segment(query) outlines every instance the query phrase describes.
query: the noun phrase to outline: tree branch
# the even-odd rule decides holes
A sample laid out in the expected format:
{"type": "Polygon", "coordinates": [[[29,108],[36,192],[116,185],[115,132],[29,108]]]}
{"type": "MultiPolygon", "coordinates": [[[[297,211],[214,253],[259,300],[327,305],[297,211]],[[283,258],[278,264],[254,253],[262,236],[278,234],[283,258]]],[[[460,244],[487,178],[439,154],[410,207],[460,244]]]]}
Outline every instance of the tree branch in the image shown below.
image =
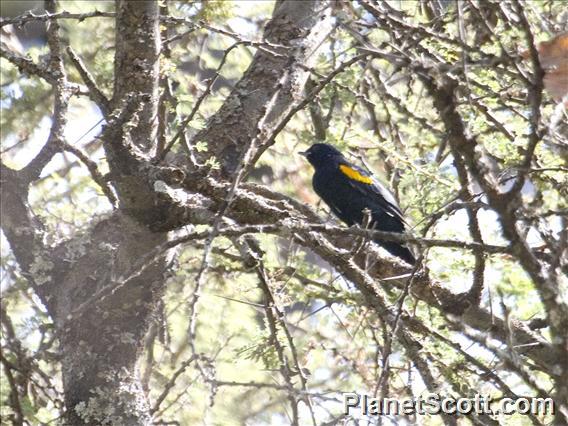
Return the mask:
{"type": "MultiPolygon", "coordinates": [[[[248,144],[259,132],[268,133],[279,119],[290,111],[294,101],[302,92],[309,74],[300,64],[310,66],[315,59],[314,52],[327,34],[330,23],[330,10],[325,1],[306,1],[300,2],[286,0],[276,3],[271,21],[267,24],[263,39],[274,46],[270,49],[279,55],[259,49],[246,72],[217,113],[210,119],[207,128],[198,133],[192,142],[206,141],[209,149],[202,162],[210,158],[220,163],[223,176],[228,177],[235,173],[240,160],[248,149],[248,144]],[[270,103],[271,107],[262,129],[257,128],[259,121],[266,113],[265,109],[270,103]]],[[[257,146],[252,146],[252,158],[257,158],[257,146]]],[[[258,138],[257,145],[263,142],[263,138],[258,138]]]]}
{"type": "Polygon", "coordinates": [[[159,6],[157,1],[147,0],[134,2],[125,0],[116,0],[116,26],[115,77],[114,92],[111,104],[114,110],[129,93],[141,94],[146,95],[139,117],[138,125],[130,131],[133,143],[144,151],[155,149],[158,123],[157,117],[158,105],[160,37],[159,26],[159,6]]]}

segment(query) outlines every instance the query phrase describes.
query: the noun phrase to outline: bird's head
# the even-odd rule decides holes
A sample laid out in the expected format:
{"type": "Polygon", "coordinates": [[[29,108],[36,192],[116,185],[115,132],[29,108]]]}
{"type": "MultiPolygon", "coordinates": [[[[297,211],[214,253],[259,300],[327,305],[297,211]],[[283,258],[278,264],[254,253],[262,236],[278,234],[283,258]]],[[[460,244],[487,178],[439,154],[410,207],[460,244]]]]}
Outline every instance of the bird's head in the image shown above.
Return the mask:
{"type": "Polygon", "coordinates": [[[331,164],[333,164],[339,160],[343,158],[343,156],[340,151],[328,144],[321,143],[317,143],[313,145],[305,152],[300,152],[300,155],[306,157],[309,162],[316,168],[331,164]]]}

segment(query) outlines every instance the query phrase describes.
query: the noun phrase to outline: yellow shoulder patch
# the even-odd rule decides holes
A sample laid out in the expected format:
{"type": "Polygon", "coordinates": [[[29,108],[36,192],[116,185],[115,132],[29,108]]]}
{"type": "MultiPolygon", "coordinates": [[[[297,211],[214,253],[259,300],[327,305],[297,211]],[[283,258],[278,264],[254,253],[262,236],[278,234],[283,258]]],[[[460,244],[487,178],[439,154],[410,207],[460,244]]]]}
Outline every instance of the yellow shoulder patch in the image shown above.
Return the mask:
{"type": "Polygon", "coordinates": [[[371,178],[367,176],[362,175],[361,173],[354,169],[346,165],[341,164],[339,167],[340,171],[349,178],[353,180],[367,184],[372,184],[373,182],[371,178]]]}

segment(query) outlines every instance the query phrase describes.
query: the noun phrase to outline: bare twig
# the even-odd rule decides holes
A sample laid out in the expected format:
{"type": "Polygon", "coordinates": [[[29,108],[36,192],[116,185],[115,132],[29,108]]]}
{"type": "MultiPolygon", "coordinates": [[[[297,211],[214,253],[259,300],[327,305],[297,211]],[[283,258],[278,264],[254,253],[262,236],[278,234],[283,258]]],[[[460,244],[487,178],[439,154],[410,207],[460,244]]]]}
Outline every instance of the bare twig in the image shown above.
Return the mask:
{"type": "Polygon", "coordinates": [[[67,52],[72,61],[82,78],[89,91],[89,95],[101,110],[105,116],[109,114],[109,101],[107,98],[98,87],[93,76],[86,67],[81,59],[69,45],[67,48],[67,52]]]}

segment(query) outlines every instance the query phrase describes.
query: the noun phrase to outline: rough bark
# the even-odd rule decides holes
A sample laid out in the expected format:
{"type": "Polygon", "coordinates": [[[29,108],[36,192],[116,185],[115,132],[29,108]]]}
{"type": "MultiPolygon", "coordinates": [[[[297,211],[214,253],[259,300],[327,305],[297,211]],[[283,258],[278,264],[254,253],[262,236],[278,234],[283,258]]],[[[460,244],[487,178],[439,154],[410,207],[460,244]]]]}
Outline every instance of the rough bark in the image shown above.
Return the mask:
{"type": "Polygon", "coordinates": [[[59,258],[71,259],[71,266],[68,272],[60,278],[51,295],[55,301],[52,311],[58,331],[62,353],[62,366],[66,405],[69,410],[66,417],[69,424],[125,424],[132,425],[151,424],[146,397],[141,389],[135,366],[142,347],[142,342],[157,301],[161,296],[165,277],[166,261],[165,256],[160,256],[144,269],[142,273],[105,297],[95,297],[101,289],[123,279],[124,275],[133,270],[137,259],[164,241],[164,235],[152,232],[126,215],[118,214],[98,224],[83,238],[79,237],[59,248],[59,258]],[[97,302],[89,302],[94,295],[97,302]],[[72,314],[78,308],[80,313],[72,314]]]}
{"type": "Polygon", "coordinates": [[[282,118],[302,96],[309,74],[307,68],[313,64],[316,58],[315,52],[330,30],[330,8],[326,6],[326,2],[310,1],[283,1],[276,3],[272,18],[266,25],[263,39],[266,43],[263,48],[258,49],[251,64],[221,108],[211,119],[205,129],[196,136],[195,141],[206,141],[209,148],[203,159],[212,158],[219,162],[224,176],[230,178],[242,162],[248,150],[248,159],[257,156],[265,150],[270,142],[265,138],[282,118]]]}
{"type": "Polygon", "coordinates": [[[148,150],[154,148],[158,122],[158,88],[160,44],[159,19],[159,7],[158,2],[152,0],[138,1],[118,0],[116,4],[116,30],[115,77],[114,94],[112,103],[114,108],[119,107],[128,94],[147,94],[142,109],[138,115],[137,126],[131,130],[131,136],[134,143],[143,150],[148,150]]]}

